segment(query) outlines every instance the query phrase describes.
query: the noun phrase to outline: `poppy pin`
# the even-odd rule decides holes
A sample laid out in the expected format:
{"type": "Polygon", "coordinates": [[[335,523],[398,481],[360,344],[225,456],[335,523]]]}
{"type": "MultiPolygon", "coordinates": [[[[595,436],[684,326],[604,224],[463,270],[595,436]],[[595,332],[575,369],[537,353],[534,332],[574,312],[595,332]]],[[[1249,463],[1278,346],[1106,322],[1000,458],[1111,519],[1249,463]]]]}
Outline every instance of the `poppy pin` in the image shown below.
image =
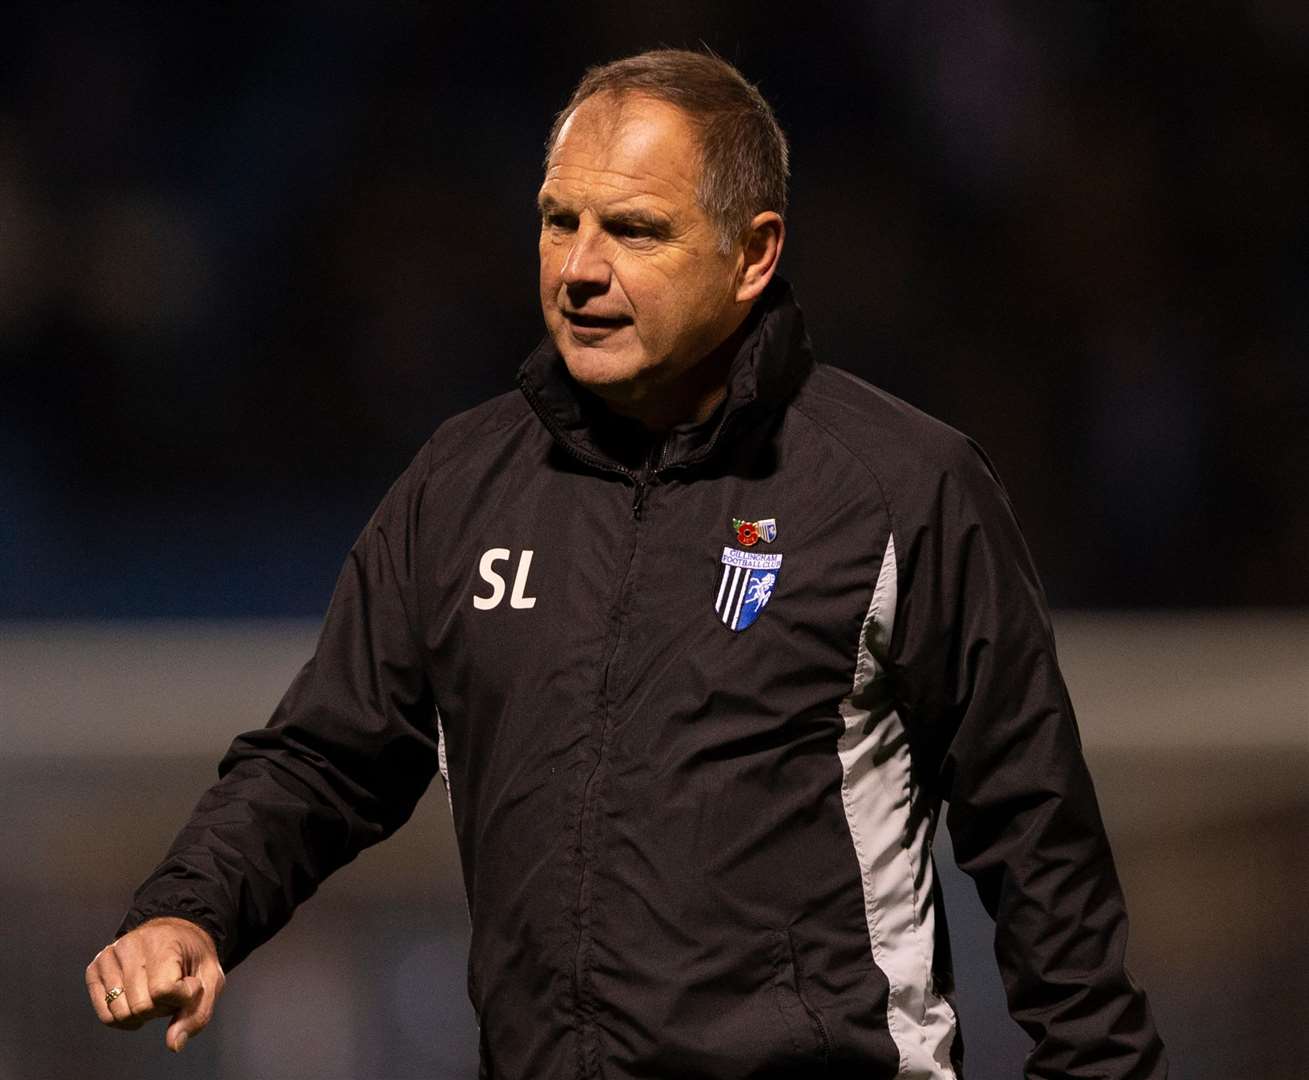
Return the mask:
{"type": "Polygon", "coordinates": [[[776,519],[768,518],[756,520],[748,520],[733,518],[731,523],[736,535],[737,542],[745,547],[752,547],[761,539],[767,543],[771,543],[776,539],[777,533],[776,519]]]}

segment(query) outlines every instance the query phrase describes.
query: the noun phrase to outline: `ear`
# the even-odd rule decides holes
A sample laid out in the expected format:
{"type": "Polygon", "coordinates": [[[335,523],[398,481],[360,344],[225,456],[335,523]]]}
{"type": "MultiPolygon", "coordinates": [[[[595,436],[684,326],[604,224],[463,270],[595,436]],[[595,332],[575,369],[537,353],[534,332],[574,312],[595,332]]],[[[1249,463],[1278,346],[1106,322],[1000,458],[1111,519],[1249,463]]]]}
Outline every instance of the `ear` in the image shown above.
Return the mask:
{"type": "Polygon", "coordinates": [[[783,247],[785,231],[784,222],[778,212],[766,211],[755,216],[746,230],[742,249],[736,296],[737,302],[752,302],[762,293],[774,274],[783,247]]]}

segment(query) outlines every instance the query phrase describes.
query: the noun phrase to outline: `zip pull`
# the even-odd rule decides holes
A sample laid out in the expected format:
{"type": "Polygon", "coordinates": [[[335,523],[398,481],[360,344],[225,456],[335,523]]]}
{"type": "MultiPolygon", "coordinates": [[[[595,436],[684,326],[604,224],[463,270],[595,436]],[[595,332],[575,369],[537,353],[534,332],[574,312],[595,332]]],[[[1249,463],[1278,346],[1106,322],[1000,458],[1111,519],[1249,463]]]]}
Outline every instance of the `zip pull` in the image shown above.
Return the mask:
{"type": "Polygon", "coordinates": [[[667,447],[666,439],[652,446],[647,456],[645,466],[641,473],[634,478],[634,495],[632,507],[634,518],[639,521],[646,488],[662,466],[667,447]]]}

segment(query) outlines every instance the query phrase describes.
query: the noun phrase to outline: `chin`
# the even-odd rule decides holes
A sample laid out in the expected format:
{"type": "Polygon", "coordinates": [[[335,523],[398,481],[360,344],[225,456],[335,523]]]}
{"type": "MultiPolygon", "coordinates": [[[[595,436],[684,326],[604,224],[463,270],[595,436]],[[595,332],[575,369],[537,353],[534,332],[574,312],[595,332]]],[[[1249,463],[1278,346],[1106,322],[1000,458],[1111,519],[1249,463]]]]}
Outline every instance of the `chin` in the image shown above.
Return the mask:
{"type": "Polygon", "coordinates": [[[557,342],[557,346],[573,379],[581,385],[595,389],[633,383],[642,368],[641,359],[600,348],[579,346],[574,342],[557,342]]]}

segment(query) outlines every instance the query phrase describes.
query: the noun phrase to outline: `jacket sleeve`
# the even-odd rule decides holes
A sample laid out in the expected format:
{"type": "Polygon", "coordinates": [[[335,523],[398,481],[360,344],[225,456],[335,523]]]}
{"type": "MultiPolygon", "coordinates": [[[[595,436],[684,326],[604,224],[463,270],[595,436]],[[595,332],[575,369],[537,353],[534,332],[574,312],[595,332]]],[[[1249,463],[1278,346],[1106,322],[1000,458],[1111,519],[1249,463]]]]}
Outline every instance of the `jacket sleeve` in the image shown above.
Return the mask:
{"type": "Polygon", "coordinates": [[[422,498],[425,451],[396,483],[352,549],[339,576],[314,654],[296,677],[266,727],[237,736],[219,766],[219,781],[204,794],[165,858],[136,893],[119,935],[154,916],[179,915],[203,926],[216,938],[221,962],[229,968],[281,928],[327,876],[406,822],[437,769],[436,708],[414,619],[417,602],[415,563],[417,517],[422,498]]]}
{"type": "Polygon", "coordinates": [[[985,908],[996,922],[995,948],[1011,1014],[1036,1042],[1025,1065],[1027,1078],[1097,1078],[1101,1080],[1158,1080],[1168,1069],[1146,998],[1123,965],[1128,929],[1124,902],[1084,758],[1073,712],[1058,666],[1045,598],[1004,492],[983,452],[961,438],[945,469],[920,485],[924,493],[898,549],[901,601],[891,644],[891,670],[899,685],[915,760],[924,763],[922,783],[948,802],[947,823],[958,865],[973,878],[985,908]]]}

